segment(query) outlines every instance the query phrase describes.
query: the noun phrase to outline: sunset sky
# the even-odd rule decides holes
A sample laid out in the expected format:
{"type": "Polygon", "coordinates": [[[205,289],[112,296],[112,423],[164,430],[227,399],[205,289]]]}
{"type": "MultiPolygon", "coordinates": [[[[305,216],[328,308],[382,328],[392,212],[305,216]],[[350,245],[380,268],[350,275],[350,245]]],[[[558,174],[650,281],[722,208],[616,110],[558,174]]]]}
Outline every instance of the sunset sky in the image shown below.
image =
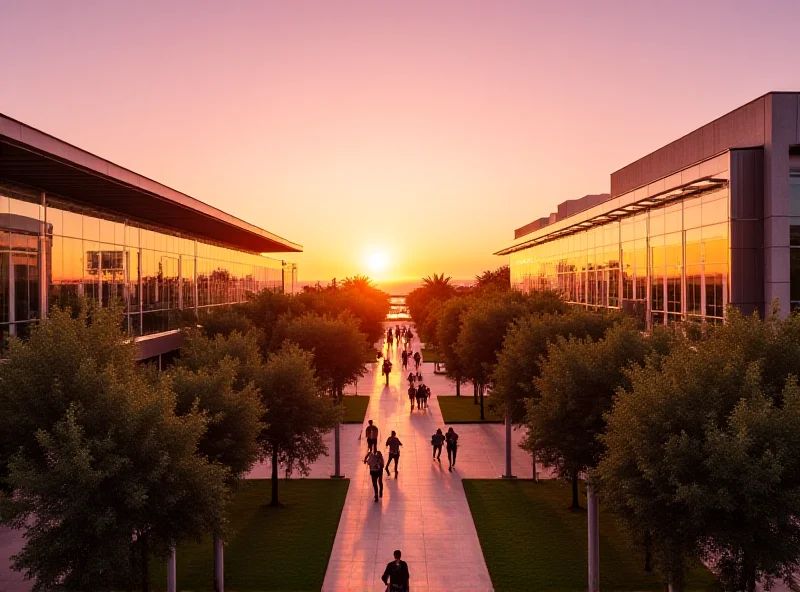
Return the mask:
{"type": "Polygon", "coordinates": [[[570,1],[363,1],[144,2],[0,0],[0,112],[179,190],[306,247],[297,258],[303,281],[366,273],[382,283],[441,272],[463,280],[504,262],[491,254],[512,241],[513,229],[550,212],[559,201],[609,190],[609,173],[769,90],[800,90],[797,42],[800,37],[800,1],[570,1]]]}

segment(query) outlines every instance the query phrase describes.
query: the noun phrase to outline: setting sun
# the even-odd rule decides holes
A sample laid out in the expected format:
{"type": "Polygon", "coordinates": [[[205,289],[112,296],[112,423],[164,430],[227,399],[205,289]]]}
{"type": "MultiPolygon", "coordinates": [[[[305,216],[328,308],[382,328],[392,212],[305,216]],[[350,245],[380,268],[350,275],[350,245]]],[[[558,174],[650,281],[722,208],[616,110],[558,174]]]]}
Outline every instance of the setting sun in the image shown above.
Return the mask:
{"type": "Polygon", "coordinates": [[[381,251],[377,251],[369,254],[367,258],[367,265],[370,272],[376,274],[386,271],[388,264],[388,257],[386,253],[381,251]]]}

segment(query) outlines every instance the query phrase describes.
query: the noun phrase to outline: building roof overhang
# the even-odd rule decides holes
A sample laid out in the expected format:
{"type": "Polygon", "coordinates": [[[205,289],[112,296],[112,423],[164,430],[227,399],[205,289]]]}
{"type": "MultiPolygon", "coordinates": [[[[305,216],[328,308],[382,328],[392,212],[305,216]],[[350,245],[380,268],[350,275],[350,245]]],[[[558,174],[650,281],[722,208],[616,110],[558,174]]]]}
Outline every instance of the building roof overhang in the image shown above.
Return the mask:
{"type": "Polygon", "coordinates": [[[256,253],[301,252],[302,246],[246,222],[198,200],[101,158],[15,120],[0,114],[0,179],[64,197],[91,206],[209,240],[256,253]]]}
{"type": "Polygon", "coordinates": [[[583,231],[635,213],[642,210],[662,205],[674,200],[718,189],[725,186],[729,180],[722,176],[711,176],[694,179],[679,186],[659,191],[646,191],[638,196],[633,192],[599,205],[562,221],[555,225],[543,228],[531,239],[518,243],[494,253],[494,255],[503,256],[554,240],[561,237],[583,231]]]}

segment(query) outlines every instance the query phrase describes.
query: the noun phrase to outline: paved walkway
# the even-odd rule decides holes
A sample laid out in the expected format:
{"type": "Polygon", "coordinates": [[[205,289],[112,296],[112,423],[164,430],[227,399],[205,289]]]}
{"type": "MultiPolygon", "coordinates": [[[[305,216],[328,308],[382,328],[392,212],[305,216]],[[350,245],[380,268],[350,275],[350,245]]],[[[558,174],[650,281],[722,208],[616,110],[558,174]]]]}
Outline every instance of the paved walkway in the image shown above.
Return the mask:
{"type": "MultiPolygon", "coordinates": [[[[389,353],[395,365],[387,388],[381,374],[371,373],[372,395],[367,415],[380,429],[379,445],[386,456],[385,441],[393,429],[403,443],[398,476],[384,477],[384,498],[376,504],[367,468],[358,460],[348,467],[351,482],[323,587],[326,592],[340,591],[383,590],[380,578],[395,549],[401,549],[411,574],[411,587],[413,591],[492,590],[491,582],[461,481],[462,477],[497,477],[502,471],[502,425],[455,426],[461,444],[456,468],[451,474],[447,469],[446,450],[441,464],[432,461],[430,439],[435,430],[444,426],[436,396],[430,400],[428,409],[410,413],[404,378],[396,347],[389,353]]],[[[424,379],[433,391],[449,389],[444,378],[432,375],[432,366],[427,364],[424,379]]],[[[521,464],[516,467],[529,477],[531,470],[530,458],[519,450],[521,464]]],[[[357,456],[365,454],[367,444],[363,441],[357,456]]],[[[414,349],[419,347],[415,338],[414,349]]]]}

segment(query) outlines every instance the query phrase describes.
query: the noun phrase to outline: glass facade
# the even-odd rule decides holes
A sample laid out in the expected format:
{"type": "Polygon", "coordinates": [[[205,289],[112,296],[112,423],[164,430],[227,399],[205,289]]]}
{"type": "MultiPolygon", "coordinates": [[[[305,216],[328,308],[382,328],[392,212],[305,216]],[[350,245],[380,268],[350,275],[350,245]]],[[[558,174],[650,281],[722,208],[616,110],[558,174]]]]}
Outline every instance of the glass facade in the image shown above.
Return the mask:
{"type": "Polygon", "coordinates": [[[157,333],[178,327],[180,311],[193,310],[200,315],[211,307],[242,302],[251,294],[267,289],[281,291],[284,285],[284,266],[282,261],[213,244],[144,224],[78,208],[73,204],[48,199],[46,207],[0,188],[0,337],[24,334],[29,324],[39,318],[41,306],[65,305],[81,295],[94,299],[104,307],[116,299],[125,306],[127,330],[133,336],[157,333]]]}
{"type": "Polygon", "coordinates": [[[730,208],[729,189],[725,187],[702,194],[675,200],[666,205],[645,210],[511,253],[510,260],[512,288],[525,291],[555,290],[571,303],[592,308],[621,308],[638,316],[644,316],[648,324],[691,320],[716,322],[723,318],[730,291],[729,212],[730,208]]]}

